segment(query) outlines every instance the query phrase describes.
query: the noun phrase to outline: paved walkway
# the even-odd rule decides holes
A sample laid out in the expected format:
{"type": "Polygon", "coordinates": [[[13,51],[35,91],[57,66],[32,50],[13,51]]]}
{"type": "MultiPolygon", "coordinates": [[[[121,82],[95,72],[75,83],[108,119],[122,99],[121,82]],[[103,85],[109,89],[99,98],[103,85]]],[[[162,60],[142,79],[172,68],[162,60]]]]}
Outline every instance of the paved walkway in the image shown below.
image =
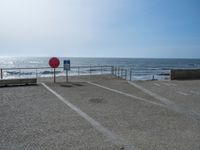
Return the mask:
{"type": "Polygon", "coordinates": [[[4,88],[0,88],[0,120],[1,124],[0,129],[0,149],[62,149],[71,149],[75,150],[82,149],[97,149],[101,150],[114,149],[118,150],[123,149],[146,150],[200,150],[200,122],[197,118],[175,110],[169,107],[173,105],[168,105],[164,103],[157,97],[151,93],[166,99],[175,104],[178,108],[187,106],[187,110],[193,110],[198,113],[200,109],[200,98],[199,93],[200,81],[140,81],[134,83],[143,89],[136,87],[124,80],[120,80],[116,78],[109,76],[100,77],[96,76],[89,79],[88,82],[76,82],[68,84],[62,82],[55,84],[47,82],[36,86],[27,86],[4,88]],[[144,89],[150,92],[145,92],[144,89]]]}

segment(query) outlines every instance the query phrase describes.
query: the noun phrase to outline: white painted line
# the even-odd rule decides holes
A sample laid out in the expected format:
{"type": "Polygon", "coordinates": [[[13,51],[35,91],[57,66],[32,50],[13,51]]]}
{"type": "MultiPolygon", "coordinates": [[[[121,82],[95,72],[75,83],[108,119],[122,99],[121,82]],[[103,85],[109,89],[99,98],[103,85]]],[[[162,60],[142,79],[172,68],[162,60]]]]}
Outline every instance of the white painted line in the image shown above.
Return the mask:
{"type": "Polygon", "coordinates": [[[143,98],[130,94],[124,92],[114,89],[101,85],[91,82],[88,82],[89,84],[102,88],[116,93],[127,96],[128,97],[134,98],[134,99],[146,102],[154,105],[163,106],[163,104],[157,103],[143,98]]]}
{"type": "Polygon", "coordinates": [[[191,90],[190,92],[191,94],[200,95],[200,93],[196,91],[191,90]]]}
{"type": "Polygon", "coordinates": [[[157,86],[160,87],[160,84],[156,83],[153,84],[157,86]]]}
{"type": "Polygon", "coordinates": [[[149,94],[150,95],[156,99],[161,101],[161,102],[165,104],[164,106],[169,109],[175,111],[186,115],[187,116],[191,117],[200,121],[200,114],[197,112],[189,109],[185,107],[179,106],[173,102],[164,97],[161,96],[157,94],[152,92],[153,91],[148,90],[137,84],[132,82],[128,81],[128,83],[139,89],[145,93],[149,94]]]}
{"type": "Polygon", "coordinates": [[[167,81],[164,82],[166,83],[162,83],[167,86],[176,86],[176,84],[172,83],[167,83],[165,82],[169,82],[167,81]]]}
{"type": "Polygon", "coordinates": [[[177,85],[173,83],[169,83],[171,84],[170,85],[175,86],[177,85]]]}
{"type": "Polygon", "coordinates": [[[187,96],[188,94],[184,92],[180,91],[176,92],[182,95],[187,96]]]}
{"type": "Polygon", "coordinates": [[[115,144],[119,146],[124,147],[125,150],[135,150],[135,147],[133,145],[129,145],[127,141],[118,135],[117,135],[109,130],[103,126],[98,122],[91,117],[76,106],[71,103],[63,97],[53,90],[48,86],[45,83],[41,83],[45,88],[53,94],[60,100],[68,106],[73,110],[79,115],[90,123],[93,127],[104,135],[107,139],[108,140],[114,144],[115,144]]]}
{"type": "Polygon", "coordinates": [[[162,83],[167,86],[172,86],[168,83],[162,83]]]}
{"type": "Polygon", "coordinates": [[[145,93],[150,95],[156,99],[160,101],[164,104],[170,105],[173,104],[171,101],[166,98],[162,97],[157,94],[152,92],[153,91],[148,90],[137,84],[132,82],[128,81],[128,83],[139,89],[145,93]]]}
{"type": "Polygon", "coordinates": [[[96,85],[95,86],[103,88],[111,91],[114,92],[127,96],[133,98],[137,100],[139,100],[152,104],[160,106],[179,113],[184,114],[187,116],[191,117],[195,119],[200,120],[200,114],[194,111],[189,110],[186,108],[180,107],[178,106],[174,103],[166,98],[163,97],[158,95],[157,94],[150,91],[132,82],[128,81],[128,83],[134,86],[139,89],[145,93],[149,94],[150,95],[156,99],[162,102],[164,104],[160,104],[155,102],[150,101],[146,99],[129,94],[115,89],[111,89],[111,88],[100,85],[95,83],[89,82],[88,83],[92,85],[96,85]]]}

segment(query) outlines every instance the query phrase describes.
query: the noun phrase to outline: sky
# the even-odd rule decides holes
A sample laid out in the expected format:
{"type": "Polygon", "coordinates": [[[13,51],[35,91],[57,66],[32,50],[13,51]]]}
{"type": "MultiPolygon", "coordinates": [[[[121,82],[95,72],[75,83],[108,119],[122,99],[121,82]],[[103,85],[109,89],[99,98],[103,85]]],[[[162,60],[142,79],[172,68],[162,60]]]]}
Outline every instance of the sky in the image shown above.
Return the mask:
{"type": "Polygon", "coordinates": [[[200,0],[0,0],[0,56],[50,56],[73,57],[117,57],[162,58],[200,58],[200,0]]]}

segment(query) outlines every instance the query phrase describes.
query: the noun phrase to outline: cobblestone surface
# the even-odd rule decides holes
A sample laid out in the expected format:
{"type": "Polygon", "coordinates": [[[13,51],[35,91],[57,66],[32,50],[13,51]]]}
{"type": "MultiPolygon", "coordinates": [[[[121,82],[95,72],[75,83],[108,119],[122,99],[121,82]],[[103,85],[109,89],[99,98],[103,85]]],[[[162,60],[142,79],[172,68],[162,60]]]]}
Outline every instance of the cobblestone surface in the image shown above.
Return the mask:
{"type": "Polygon", "coordinates": [[[118,149],[120,148],[107,141],[105,141],[103,136],[99,133],[86,121],[68,107],[58,100],[42,86],[38,85],[39,86],[24,86],[4,88],[0,88],[0,131],[0,149],[5,150],[21,150],[25,149],[30,150],[44,149],[53,150],[66,150],[70,149],[74,150],[85,149],[100,149],[118,149]]]}
{"type": "MultiPolygon", "coordinates": [[[[88,81],[140,97],[153,102],[160,103],[160,101],[129,84],[125,81],[112,76],[86,76],[77,78],[70,78],[71,83],[65,83],[65,77],[59,77],[58,83],[53,84],[51,79],[47,78],[38,80],[45,83],[52,89],[71,103],[79,108],[112,132],[118,135],[127,141],[130,145],[134,145],[137,150],[200,150],[200,121],[167,108],[152,104],[111,91],[90,84],[85,81],[88,81]]],[[[86,150],[91,149],[108,150],[117,150],[124,147],[119,145],[114,145],[110,142],[98,131],[69,107],[62,102],[39,83],[38,86],[25,86],[0,88],[0,149],[6,150],[23,149],[47,149],[54,150],[67,149],[76,150],[81,149],[86,150]]],[[[192,110],[193,109],[199,113],[200,107],[200,81],[137,81],[135,83],[151,91],[172,101],[178,105],[185,106],[192,110]]]]}

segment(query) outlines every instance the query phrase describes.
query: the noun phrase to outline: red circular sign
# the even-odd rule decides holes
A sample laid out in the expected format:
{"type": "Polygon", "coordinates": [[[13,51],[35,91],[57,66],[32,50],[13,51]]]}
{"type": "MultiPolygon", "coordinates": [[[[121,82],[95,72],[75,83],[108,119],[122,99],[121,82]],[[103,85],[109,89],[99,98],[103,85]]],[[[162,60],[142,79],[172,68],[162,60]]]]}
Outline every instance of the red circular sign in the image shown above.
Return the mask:
{"type": "Polygon", "coordinates": [[[60,62],[58,58],[57,57],[54,57],[50,58],[49,62],[49,66],[52,68],[57,68],[60,64],[60,62]]]}

